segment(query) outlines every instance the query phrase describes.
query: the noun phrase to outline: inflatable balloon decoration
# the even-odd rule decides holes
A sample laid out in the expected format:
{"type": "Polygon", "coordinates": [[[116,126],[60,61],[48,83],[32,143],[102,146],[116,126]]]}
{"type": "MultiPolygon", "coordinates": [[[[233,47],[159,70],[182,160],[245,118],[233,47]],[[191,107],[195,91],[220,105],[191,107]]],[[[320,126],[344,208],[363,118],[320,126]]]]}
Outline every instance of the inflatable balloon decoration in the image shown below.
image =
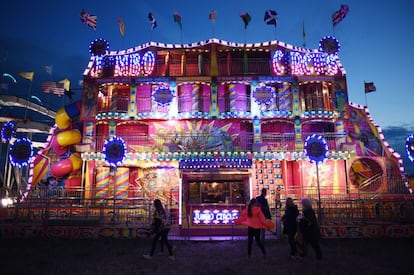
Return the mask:
{"type": "Polygon", "coordinates": [[[406,139],[406,143],[405,146],[408,157],[412,163],[413,161],[414,163],[414,134],[410,134],[406,139]]]}
{"type": "Polygon", "coordinates": [[[305,154],[309,160],[310,161],[317,164],[323,163],[326,159],[327,157],[328,147],[326,142],[324,138],[321,136],[314,134],[306,138],[304,146],[305,154]]]}
{"type": "Polygon", "coordinates": [[[21,138],[23,139],[17,139],[10,148],[9,157],[10,162],[13,166],[17,166],[20,168],[28,165],[34,153],[32,143],[29,139],[25,138],[21,138]]]}
{"type": "Polygon", "coordinates": [[[8,143],[14,135],[16,131],[16,129],[14,123],[11,121],[9,121],[5,123],[4,124],[1,131],[1,138],[3,142],[8,143]]]}
{"type": "Polygon", "coordinates": [[[106,140],[104,145],[103,152],[105,157],[105,161],[112,167],[115,167],[121,164],[125,159],[127,150],[126,147],[125,142],[122,138],[114,136],[106,140]]]}

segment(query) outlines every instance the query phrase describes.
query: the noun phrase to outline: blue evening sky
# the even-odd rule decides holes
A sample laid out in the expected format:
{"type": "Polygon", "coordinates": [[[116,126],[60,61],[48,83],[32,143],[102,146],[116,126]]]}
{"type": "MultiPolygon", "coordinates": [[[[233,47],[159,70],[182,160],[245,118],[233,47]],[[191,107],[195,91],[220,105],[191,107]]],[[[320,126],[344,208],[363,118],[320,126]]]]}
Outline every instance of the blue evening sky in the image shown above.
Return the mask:
{"type": "MultiPolygon", "coordinates": [[[[414,62],[414,20],[414,1],[408,0],[381,1],[373,0],[299,0],[281,1],[259,0],[212,0],[208,1],[192,0],[123,0],[119,1],[99,0],[40,0],[36,1],[14,0],[2,4],[0,11],[0,71],[16,76],[17,84],[10,83],[9,89],[0,92],[27,97],[30,83],[17,75],[21,71],[35,71],[31,94],[41,99],[44,104],[56,109],[69,100],[53,95],[46,95],[41,92],[40,83],[46,80],[58,81],[66,77],[72,81],[72,87],[76,88],[89,59],[88,47],[90,42],[97,38],[103,38],[109,41],[111,50],[121,50],[152,41],[168,43],[185,43],[196,42],[214,37],[228,41],[244,43],[262,42],[276,39],[297,46],[303,45],[302,26],[304,21],[306,36],[306,46],[313,49],[318,47],[319,40],[326,35],[334,35],[340,42],[342,47],[339,56],[347,73],[348,92],[350,101],[368,106],[373,119],[381,126],[388,141],[403,156],[408,172],[414,173],[414,165],[408,163],[404,150],[405,138],[414,131],[414,117],[412,113],[414,100],[413,91],[410,81],[414,76],[411,67],[414,62]],[[80,23],[79,14],[82,9],[98,16],[97,31],[80,23]],[[341,4],[347,4],[350,10],[346,18],[333,29],[331,15],[340,8],[341,4]],[[268,8],[278,12],[278,24],[275,31],[274,25],[265,25],[263,19],[264,13],[268,8]],[[377,91],[364,96],[364,81],[375,83],[377,91]],[[240,12],[248,12],[253,18],[246,30],[240,17],[240,12]],[[173,14],[176,10],[182,17],[182,36],[178,26],[173,20],[173,14]],[[151,11],[159,26],[152,32],[147,15],[151,11]],[[121,37],[117,21],[120,15],[125,23],[125,36],[121,37]],[[207,15],[216,9],[218,17],[213,27],[207,15]],[[52,77],[40,68],[44,65],[54,65],[52,77]]],[[[7,110],[3,107],[0,114],[4,115],[7,110]]],[[[2,78],[1,83],[11,80],[2,78]]],[[[80,97],[79,90],[74,97],[80,97]]]]}

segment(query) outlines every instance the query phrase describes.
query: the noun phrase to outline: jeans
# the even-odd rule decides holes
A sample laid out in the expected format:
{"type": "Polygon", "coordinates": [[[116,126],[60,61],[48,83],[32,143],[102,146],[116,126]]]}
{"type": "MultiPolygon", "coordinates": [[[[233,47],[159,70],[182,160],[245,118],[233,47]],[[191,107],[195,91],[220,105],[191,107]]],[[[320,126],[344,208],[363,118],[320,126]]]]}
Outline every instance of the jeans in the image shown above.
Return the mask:
{"type": "Polygon", "coordinates": [[[257,244],[261,250],[263,255],[265,255],[266,254],[264,246],[260,238],[261,233],[261,229],[251,228],[253,227],[248,227],[248,256],[251,256],[252,246],[253,242],[253,238],[255,238],[257,244]]]}
{"type": "Polygon", "coordinates": [[[151,253],[150,251],[150,256],[153,256],[158,242],[161,238],[161,246],[163,249],[164,244],[166,245],[169,252],[170,257],[171,256],[173,255],[172,251],[172,247],[168,241],[168,237],[169,229],[164,229],[162,230],[156,234],[152,242],[151,253]]]}

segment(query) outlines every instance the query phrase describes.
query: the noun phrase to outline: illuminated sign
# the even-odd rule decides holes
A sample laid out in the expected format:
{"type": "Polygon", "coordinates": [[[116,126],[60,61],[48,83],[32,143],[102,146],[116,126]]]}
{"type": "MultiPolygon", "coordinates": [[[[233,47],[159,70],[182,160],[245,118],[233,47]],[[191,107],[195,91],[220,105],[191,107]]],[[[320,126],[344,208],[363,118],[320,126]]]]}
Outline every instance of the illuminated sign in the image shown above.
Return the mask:
{"type": "Polygon", "coordinates": [[[226,224],[224,225],[230,224],[234,219],[238,218],[239,214],[239,210],[235,209],[216,209],[212,210],[206,209],[204,210],[194,210],[193,213],[193,220],[192,220],[194,224],[203,225],[208,225],[212,224],[216,225],[221,224],[226,224]]]}
{"type": "Polygon", "coordinates": [[[293,75],[336,75],[339,69],[336,60],[336,56],[337,55],[323,52],[297,52],[293,51],[289,52],[284,52],[280,50],[276,50],[273,54],[272,59],[272,65],[273,73],[277,75],[282,75],[287,73],[287,68],[290,68],[290,73],[293,75]]]}
{"type": "Polygon", "coordinates": [[[92,77],[99,77],[103,69],[110,67],[114,69],[113,76],[116,77],[121,77],[126,76],[130,77],[137,76],[150,76],[154,72],[155,66],[155,55],[150,51],[148,51],[143,54],[139,53],[132,53],[117,55],[95,56],[95,63],[90,73],[92,77]]]}
{"type": "Polygon", "coordinates": [[[262,86],[257,88],[256,88],[253,93],[253,96],[256,102],[260,105],[267,105],[271,103],[272,103],[274,97],[276,96],[274,88],[269,86],[262,86]]]}

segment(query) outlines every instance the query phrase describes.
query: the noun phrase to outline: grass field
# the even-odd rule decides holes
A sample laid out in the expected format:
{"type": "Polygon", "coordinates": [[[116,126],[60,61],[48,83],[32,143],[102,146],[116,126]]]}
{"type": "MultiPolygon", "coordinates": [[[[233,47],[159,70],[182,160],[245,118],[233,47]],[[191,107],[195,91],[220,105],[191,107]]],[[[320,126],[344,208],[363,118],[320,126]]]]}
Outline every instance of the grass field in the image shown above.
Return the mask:
{"type": "Polygon", "coordinates": [[[175,247],[175,261],[168,259],[166,251],[161,255],[158,247],[152,260],[145,260],[141,255],[149,253],[150,239],[109,239],[87,240],[45,239],[0,239],[0,274],[59,274],[178,274],[356,274],[414,274],[414,239],[328,239],[320,241],[324,257],[322,261],[317,261],[311,248],[307,257],[300,262],[290,260],[287,239],[278,240],[266,240],[265,245],[267,252],[267,256],[264,260],[258,248],[254,243],[252,257],[248,260],[247,253],[247,240],[229,241],[170,241],[175,247]]]}

